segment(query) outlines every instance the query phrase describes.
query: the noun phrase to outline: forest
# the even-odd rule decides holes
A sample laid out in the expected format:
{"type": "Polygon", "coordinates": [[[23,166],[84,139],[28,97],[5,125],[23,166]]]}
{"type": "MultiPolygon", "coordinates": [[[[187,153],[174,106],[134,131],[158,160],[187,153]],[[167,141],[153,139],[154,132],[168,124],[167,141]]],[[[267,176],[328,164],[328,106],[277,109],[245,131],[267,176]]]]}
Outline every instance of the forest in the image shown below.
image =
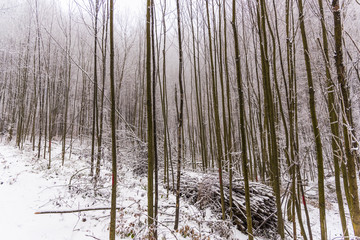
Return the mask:
{"type": "MultiPolygon", "coordinates": [[[[70,215],[79,219],[73,229],[82,234],[71,238],[57,236],[27,239],[320,239],[360,239],[360,205],[358,185],[360,178],[360,0],[117,0],[0,0],[0,194],[7,197],[15,187],[21,192],[28,188],[19,184],[33,181],[44,191],[54,191],[45,196],[46,204],[35,203],[34,218],[70,215]]],[[[0,202],[2,213],[11,200],[6,198],[0,202]]],[[[6,225],[8,212],[0,222],[6,225]]],[[[10,237],[3,239],[24,239],[10,237]]]]}

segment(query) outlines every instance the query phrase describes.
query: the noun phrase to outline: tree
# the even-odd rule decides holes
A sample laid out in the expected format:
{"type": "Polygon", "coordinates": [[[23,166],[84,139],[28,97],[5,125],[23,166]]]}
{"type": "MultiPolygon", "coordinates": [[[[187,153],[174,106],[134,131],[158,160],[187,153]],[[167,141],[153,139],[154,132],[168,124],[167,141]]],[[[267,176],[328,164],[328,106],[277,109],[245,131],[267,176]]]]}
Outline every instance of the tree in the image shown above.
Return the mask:
{"type": "Polygon", "coordinates": [[[355,135],[352,113],[352,108],[349,93],[349,84],[346,77],[345,68],[343,61],[342,42],[342,34],[341,11],[339,3],[339,0],[332,0],[332,8],[334,19],[335,57],[335,61],[338,84],[340,85],[343,126],[345,153],[347,160],[348,179],[349,185],[350,199],[349,207],[352,223],[354,230],[355,236],[360,237],[360,211],[358,191],[356,167],[356,149],[358,149],[358,144],[355,135]]]}
{"type": "Polygon", "coordinates": [[[223,162],[223,153],[220,126],[219,108],[218,99],[217,81],[214,64],[213,51],[213,47],[211,29],[209,10],[209,0],[206,0],[207,27],[208,31],[209,47],[210,62],[211,80],[212,93],[214,113],[215,123],[216,145],[217,153],[216,157],[217,161],[219,177],[221,199],[222,215],[223,220],[225,220],[225,210],[224,195],[222,173],[223,172],[222,168],[223,162]]]}
{"type": "Polygon", "coordinates": [[[263,81],[263,85],[265,112],[265,125],[269,130],[269,141],[268,139],[270,162],[270,174],[272,182],[273,189],[276,197],[277,213],[278,221],[278,233],[283,240],[285,238],[284,225],[282,215],[280,191],[281,182],[280,181],[280,172],[278,159],[278,150],[277,135],[275,125],[276,120],[275,118],[276,114],[275,110],[274,99],[272,95],[270,73],[270,68],[268,52],[268,46],[265,21],[266,15],[266,5],[264,0],[258,0],[257,18],[260,49],[261,55],[262,77],[263,81]]]}
{"type": "Polygon", "coordinates": [[[63,126],[62,147],[62,165],[64,165],[66,148],[65,150],[66,144],[66,139],[68,128],[68,122],[69,100],[69,95],[71,76],[71,45],[72,41],[71,36],[72,27],[71,26],[72,24],[71,11],[69,6],[69,20],[68,31],[64,31],[66,38],[66,56],[64,64],[65,64],[65,69],[67,69],[67,74],[66,74],[64,90],[65,100],[65,106],[63,116],[63,126]]]}
{"type": "MultiPolygon", "coordinates": [[[[342,153],[340,138],[339,125],[339,121],[337,109],[335,101],[335,91],[336,87],[331,77],[330,64],[328,45],[327,32],[323,7],[323,0],[318,0],[320,15],[320,20],[322,29],[323,45],[323,52],[325,63],[327,85],[328,91],[327,90],[328,104],[328,109],[332,135],[331,140],[335,173],[335,181],[337,198],[340,216],[343,232],[344,236],[348,236],[348,231],[346,222],[346,218],[344,210],[342,195],[341,185],[340,180],[340,171],[339,162],[341,162],[341,151],[342,153]]],[[[347,181],[344,181],[344,184],[347,184],[347,181]]]]}
{"type": "Polygon", "coordinates": [[[151,0],[151,35],[152,65],[153,63],[152,72],[152,108],[153,134],[152,132],[153,138],[153,148],[155,179],[155,204],[154,208],[155,212],[154,214],[155,226],[154,236],[156,240],[157,238],[157,231],[158,209],[158,164],[157,143],[156,120],[156,101],[155,103],[156,97],[155,99],[156,93],[156,67],[155,44],[155,29],[154,25],[155,19],[155,9],[154,0],[151,0]]]}
{"type": "MultiPolygon", "coordinates": [[[[177,130],[177,144],[178,148],[177,149],[178,153],[177,160],[177,168],[176,189],[176,201],[175,220],[174,229],[177,230],[179,225],[180,205],[180,181],[181,173],[182,151],[182,142],[183,120],[183,108],[184,102],[183,79],[183,60],[182,41],[181,26],[181,22],[180,7],[179,0],[176,0],[177,18],[177,31],[178,35],[179,53],[179,63],[178,76],[178,80],[180,95],[180,107],[176,100],[177,114],[177,123],[178,121],[177,130]]],[[[177,93],[175,93],[175,94],[177,98],[177,93]]]]}
{"type": "Polygon", "coordinates": [[[93,79],[94,77],[93,90],[93,109],[92,130],[91,151],[91,161],[90,172],[90,176],[93,176],[94,172],[95,144],[95,136],[98,136],[99,127],[98,126],[98,79],[97,68],[98,60],[97,62],[98,55],[97,57],[98,33],[98,22],[99,4],[99,0],[95,0],[94,13],[94,53],[93,57],[94,65],[93,73],[94,71],[93,79]]]}
{"type": "Polygon", "coordinates": [[[299,13],[299,17],[301,33],[304,51],[304,57],[307,75],[309,93],[310,115],[311,113],[312,128],[314,136],[317,161],[318,178],[319,200],[320,221],[321,233],[321,239],[323,240],[327,239],[327,234],[325,206],[325,201],[324,178],[324,165],[322,149],[322,143],[319,128],[316,111],[315,96],[315,91],[313,83],[312,71],[311,66],[310,55],[304,21],[304,12],[302,0],[298,0],[299,13]]]}
{"type": "Polygon", "coordinates": [[[102,60],[102,87],[100,99],[100,110],[99,129],[97,138],[98,140],[98,146],[97,157],[95,173],[94,182],[94,189],[96,192],[96,187],[98,179],[100,175],[100,162],[102,158],[102,151],[103,131],[104,109],[104,100],[105,86],[107,59],[107,50],[108,42],[107,44],[108,34],[108,28],[109,8],[107,3],[103,9],[103,21],[101,46],[102,60]]]}
{"type": "Polygon", "coordinates": [[[232,9],[232,21],[234,36],[235,54],[236,72],[237,86],[239,98],[240,117],[241,139],[241,158],[242,162],[243,174],[245,186],[245,197],[247,225],[248,239],[251,240],[253,239],[252,220],[251,216],[249,184],[248,173],[247,152],[247,148],[245,124],[244,94],[243,92],[242,81],[241,69],[240,54],[239,49],[238,36],[236,24],[236,2],[237,1],[233,0],[232,9]]]}
{"type": "Polygon", "coordinates": [[[151,230],[154,219],[153,198],[153,184],[154,178],[153,180],[154,168],[154,140],[153,117],[152,105],[151,78],[151,25],[151,0],[147,0],[146,23],[146,98],[147,120],[147,133],[148,155],[148,191],[147,195],[148,199],[148,225],[151,230]]]}
{"type": "Polygon", "coordinates": [[[115,97],[115,88],[114,83],[115,79],[114,72],[115,67],[114,64],[114,26],[113,28],[114,22],[114,5],[113,0],[110,0],[110,28],[109,26],[110,34],[110,83],[111,117],[111,138],[112,146],[111,150],[112,154],[112,181],[111,202],[110,225],[110,240],[115,240],[116,216],[116,201],[117,195],[116,197],[117,187],[117,162],[116,131],[116,114],[115,116],[116,111],[115,106],[116,106],[115,97]]]}

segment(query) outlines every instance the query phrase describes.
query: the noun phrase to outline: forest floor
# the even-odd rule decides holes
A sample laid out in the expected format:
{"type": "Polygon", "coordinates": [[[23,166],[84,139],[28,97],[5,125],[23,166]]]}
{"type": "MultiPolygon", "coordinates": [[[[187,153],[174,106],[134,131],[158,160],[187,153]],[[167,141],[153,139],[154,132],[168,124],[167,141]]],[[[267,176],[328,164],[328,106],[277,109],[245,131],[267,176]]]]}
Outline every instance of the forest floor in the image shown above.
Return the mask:
{"type": "MultiPolygon", "coordinates": [[[[31,144],[25,144],[22,150],[15,147],[13,143],[8,143],[4,140],[0,140],[0,239],[9,240],[71,240],[108,239],[108,230],[110,215],[110,210],[91,211],[60,214],[35,214],[35,212],[85,209],[110,206],[110,184],[111,175],[109,159],[105,161],[95,196],[92,179],[89,175],[89,148],[86,144],[74,146],[71,158],[66,154],[65,165],[61,166],[61,144],[54,142],[52,146],[52,167],[48,169],[49,158],[37,158],[37,153],[31,150],[31,144]]],[[[159,186],[159,222],[158,235],[160,239],[247,239],[247,237],[229,224],[220,220],[209,210],[201,210],[181,200],[181,215],[179,232],[173,231],[173,227],[175,208],[175,198],[171,192],[167,198],[167,190],[159,186]]],[[[117,239],[144,239],[147,233],[147,181],[146,177],[135,176],[132,170],[120,160],[118,192],[117,205],[121,210],[117,211],[117,239]]],[[[334,187],[333,178],[329,178],[326,183],[328,193],[327,218],[329,239],[341,239],[341,226],[338,213],[335,193],[329,191],[334,187]]],[[[316,200],[311,200],[311,196],[316,196],[317,191],[315,185],[308,184],[307,191],[310,200],[309,209],[314,239],[320,239],[320,230],[318,220],[318,209],[316,205],[316,200]]],[[[137,161],[135,154],[131,151],[125,150],[120,152],[120,158],[128,163],[137,161]]],[[[348,216],[348,227],[352,233],[352,229],[348,216]]],[[[291,223],[286,223],[291,233],[291,223]]]]}
{"type": "MultiPolygon", "coordinates": [[[[110,163],[102,167],[98,190],[95,196],[89,168],[88,148],[74,147],[71,159],[66,158],[64,166],[61,166],[61,144],[52,143],[52,167],[48,169],[48,157],[37,159],[37,152],[32,151],[30,144],[25,144],[22,151],[10,143],[0,140],[0,239],[9,240],[71,240],[108,239],[109,233],[110,210],[80,212],[61,214],[36,214],[34,212],[72,210],[103,207],[110,207],[111,176],[110,163]]],[[[193,206],[181,201],[181,215],[179,232],[173,231],[173,225],[175,213],[175,197],[170,192],[168,199],[166,190],[159,186],[159,227],[158,233],[159,239],[190,239],[197,237],[201,239],[247,239],[244,235],[233,227],[229,227],[213,215],[210,210],[202,211],[193,206]]],[[[146,177],[135,176],[132,171],[119,162],[119,166],[124,166],[118,171],[119,179],[118,188],[117,207],[123,208],[117,214],[117,239],[143,239],[147,233],[147,181],[146,177]]],[[[120,152],[120,158],[129,161],[134,158],[133,154],[124,150],[120,152]]]]}

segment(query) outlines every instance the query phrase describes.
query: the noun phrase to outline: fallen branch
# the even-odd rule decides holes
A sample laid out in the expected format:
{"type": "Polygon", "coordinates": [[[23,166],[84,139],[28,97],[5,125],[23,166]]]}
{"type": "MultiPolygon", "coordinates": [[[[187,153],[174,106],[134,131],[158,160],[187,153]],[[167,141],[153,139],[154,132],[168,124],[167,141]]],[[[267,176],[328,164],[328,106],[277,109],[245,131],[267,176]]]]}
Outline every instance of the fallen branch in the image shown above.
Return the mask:
{"type": "MultiPolygon", "coordinates": [[[[42,211],[36,212],[33,214],[57,214],[72,213],[81,212],[90,211],[107,210],[111,210],[111,208],[109,207],[100,207],[98,208],[87,208],[83,209],[67,210],[60,210],[46,211],[42,211]]],[[[118,207],[115,209],[119,210],[123,210],[129,207],[130,207],[136,203],[139,203],[140,200],[133,203],[126,207],[118,207]]]]}
{"type": "MultiPolygon", "coordinates": [[[[33,214],[55,214],[72,213],[88,211],[92,211],[105,210],[111,210],[111,208],[109,207],[103,207],[101,208],[92,208],[82,209],[70,210],[66,210],[50,211],[44,211],[36,212],[33,214]]],[[[117,210],[122,210],[125,208],[117,208],[117,210]]]]}

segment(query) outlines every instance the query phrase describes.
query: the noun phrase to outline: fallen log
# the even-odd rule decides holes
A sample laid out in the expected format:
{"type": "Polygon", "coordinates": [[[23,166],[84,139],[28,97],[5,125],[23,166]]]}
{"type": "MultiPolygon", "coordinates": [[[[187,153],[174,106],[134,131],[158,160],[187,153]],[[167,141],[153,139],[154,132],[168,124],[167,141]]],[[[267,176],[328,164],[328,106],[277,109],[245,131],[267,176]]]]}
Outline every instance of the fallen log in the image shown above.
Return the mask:
{"type": "MultiPolygon", "coordinates": [[[[209,208],[221,217],[221,212],[220,189],[218,176],[213,174],[192,173],[184,172],[181,176],[181,188],[180,195],[190,203],[195,205],[202,209],[209,208]]],[[[277,224],[276,207],[274,195],[272,189],[266,185],[254,182],[250,182],[250,195],[252,219],[253,227],[255,235],[273,238],[276,234],[277,224]]],[[[239,230],[246,234],[247,227],[245,197],[245,189],[243,181],[240,179],[235,179],[233,182],[233,204],[232,208],[233,214],[233,224],[236,225],[239,230]]],[[[230,218],[229,203],[229,183],[226,179],[226,174],[223,181],[224,187],[224,198],[227,211],[226,213],[229,219],[230,218]]],[[[171,190],[174,190],[171,185],[171,190]]]]}

